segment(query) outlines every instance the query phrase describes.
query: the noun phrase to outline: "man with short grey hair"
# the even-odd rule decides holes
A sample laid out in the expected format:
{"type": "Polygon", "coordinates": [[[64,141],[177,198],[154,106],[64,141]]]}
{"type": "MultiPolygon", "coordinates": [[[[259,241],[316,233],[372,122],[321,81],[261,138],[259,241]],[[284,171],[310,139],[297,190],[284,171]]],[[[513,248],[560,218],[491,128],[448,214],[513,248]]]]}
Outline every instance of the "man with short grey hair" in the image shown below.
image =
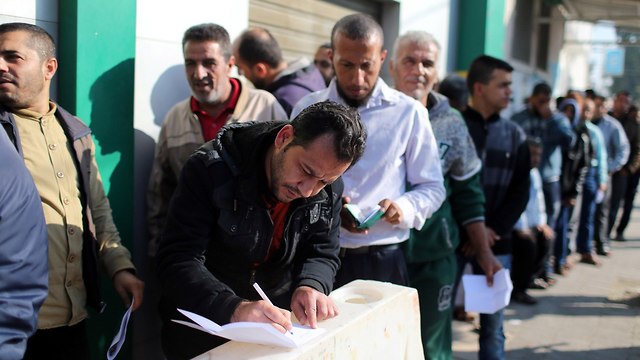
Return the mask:
{"type": "Polygon", "coordinates": [[[450,106],[446,97],[434,91],[433,86],[438,81],[437,68],[441,47],[432,35],[421,31],[409,31],[395,41],[393,57],[390,63],[390,72],[394,80],[395,88],[419,101],[429,112],[432,127],[440,152],[440,160],[448,196],[440,207],[420,230],[412,229],[410,239],[404,243],[405,255],[407,259],[410,285],[418,290],[420,300],[421,330],[425,359],[443,359],[452,357],[452,297],[456,279],[457,265],[455,251],[460,241],[458,224],[462,224],[471,241],[469,246],[487,275],[487,281],[491,283],[493,274],[502,267],[492,253],[486,235],[484,223],[484,198],[480,181],[480,172],[482,165],[461,114],[450,106]]]}

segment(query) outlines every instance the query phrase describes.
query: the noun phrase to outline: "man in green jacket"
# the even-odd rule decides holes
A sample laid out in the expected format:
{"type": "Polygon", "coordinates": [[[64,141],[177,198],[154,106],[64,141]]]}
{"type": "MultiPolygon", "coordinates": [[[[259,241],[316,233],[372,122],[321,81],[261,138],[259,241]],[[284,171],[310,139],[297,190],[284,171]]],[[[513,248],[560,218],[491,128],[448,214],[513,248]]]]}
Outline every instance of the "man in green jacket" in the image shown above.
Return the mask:
{"type": "Polygon", "coordinates": [[[411,31],[399,37],[395,43],[390,68],[397,89],[421,102],[429,111],[432,129],[438,144],[447,197],[441,206],[425,224],[421,230],[412,230],[410,238],[405,244],[405,249],[411,286],[418,290],[420,300],[421,328],[425,359],[450,359],[452,355],[451,344],[452,299],[457,269],[455,250],[460,243],[458,225],[463,226],[470,240],[464,247],[465,253],[475,255],[477,261],[487,274],[487,280],[491,285],[493,274],[502,267],[492,254],[484,223],[484,196],[480,181],[481,162],[476,153],[475,147],[462,117],[458,111],[450,107],[447,98],[432,90],[437,78],[437,65],[440,46],[431,34],[419,31],[411,31]]]}

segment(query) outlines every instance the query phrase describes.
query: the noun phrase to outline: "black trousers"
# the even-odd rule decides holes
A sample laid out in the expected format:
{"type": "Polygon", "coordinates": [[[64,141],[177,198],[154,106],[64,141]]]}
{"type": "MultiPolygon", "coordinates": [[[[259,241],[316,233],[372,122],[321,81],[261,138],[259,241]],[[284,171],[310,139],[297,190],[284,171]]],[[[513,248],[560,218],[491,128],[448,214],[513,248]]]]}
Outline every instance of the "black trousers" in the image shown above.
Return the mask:
{"type": "Polygon", "coordinates": [[[57,360],[86,360],[90,358],[87,338],[85,320],[78,324],[71,326],[65,326],[51,329],[37,330],[35,334],[28,339],[24,360],[38,360],[42,359],[57,360]]]}
{"type": "Polygon", "coordinates": [[[511,276],[514,288],[514,291],[525,291],[533,280],[534,276],[537,277],[544,273],[546,264],[545,260],[551,244],[551,242],[544,237],[542,233],[535,228],[529,229],[532,232],[534,241],[528,238],[519,237],[514,231],[512,245],[512,257],[511,276]]]}
{"type": "Polygon", "coordinates": [[[356,279],[383,281],[405,286],[409,285],[407,266],[403,251],[397,243],[391,245],[371,246],[354,249],[342,249],[340,257],[342,264],[336,275],[334,290],[356,279]]]}
{"type": "Polygon", "coordinates": [[[624,196],[623,212],[616,229],[617,236],[622,236],[630,220],[631,215],[633,208],[638,185],[640,181],[640,171],[637,171],[636,173],[628,177],[626,189],[624,196]]]}
{"type": "Polygon", "coordinates": [[[617,172],[612,175],[611,182],[611,196],[609,200],[607,231],[606,235],[609,237],[613,229],[622,200],[624,199],[627,186],[628,177],[619,173],[621,172],[617,172]]]}

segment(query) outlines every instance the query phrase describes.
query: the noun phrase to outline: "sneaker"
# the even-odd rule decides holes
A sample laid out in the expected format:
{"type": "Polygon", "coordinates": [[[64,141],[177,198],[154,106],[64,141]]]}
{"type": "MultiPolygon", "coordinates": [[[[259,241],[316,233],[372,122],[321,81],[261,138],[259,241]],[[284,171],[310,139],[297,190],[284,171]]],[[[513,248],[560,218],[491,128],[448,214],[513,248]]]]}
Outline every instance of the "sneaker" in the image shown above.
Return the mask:
{"type": "Polygon", "coordinates": [[[537,278],[533,280],[528,287],[530,289],[538,289],[542,290],[547,289],[550,285],[545,281],[541,278],[537,278]]]}
{"type": "Polygon", "coordinates": [[[511,295],[511,300],[515,302],[527,305],[533,305],[537,304],[538,300],[528,294],[524,291],[513,291],[511,295]]]}

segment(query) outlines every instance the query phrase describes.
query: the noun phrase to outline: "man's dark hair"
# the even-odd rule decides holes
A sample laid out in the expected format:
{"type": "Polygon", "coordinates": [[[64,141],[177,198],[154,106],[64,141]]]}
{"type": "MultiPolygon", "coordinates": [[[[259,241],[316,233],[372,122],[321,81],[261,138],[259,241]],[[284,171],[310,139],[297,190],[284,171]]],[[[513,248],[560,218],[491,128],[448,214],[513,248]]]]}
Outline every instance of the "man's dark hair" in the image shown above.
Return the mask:
{"type": "Polygon", "coordinates": [[[183,51],[185,46],[188,41],[201,42],[212,41],[218,44],[225,61],[228,61],[232,55],[233,51],[231,44],[229,35],[225,28],[219,25],[212,23],[202,23],[204,24],[195,25],[186,30],[183,36],[182,43],[183,51]]]}
{"type": "Polygon", "coordinates": [[[346,162],[351,162],[351,167],[357,162],[364,152],[367,134],[365,129],[361,121],[359,113],[355,109],[330,101],[325,101],[309,106],[301,112],[290,122],[294,129],[294,138],[289,146],[297,145],[305,147],[319,137],[326,134],[334,134],[334,150],[338,160],[346,162]]]}
{"type": "Polygon", "coordinates": [[[335,37],[338,32],[351,40],[367,40],[376,35],[380,37],[380,43],[384,44],[384,35],[381,27],[375,19],[368,15],[360,13],[348,15],[340,19],[334,26],[331,33],[331,48],[335,50],[335,37]]]}
{"type": "Polygon", "coordinates": [[[244,31],[236,41],[237,53],[241,60],[252,66],[258,63],[264,63],[273,68],[278,67],[283,60],[282,51],[277,41],[267,29],[261,28],[253,28],[244,31]]]}
{"type": "Polygon", "coordinates": [[[481,55],[474,60],[470,66],[467,77],[467,87],[471,95],[473,95],[473,88],[476,83],[488,84],[494,71],[497,70],[503,70],[509,72],[509,73],[513,71],[513,67],[503,60],[487,55],[481,55]]]}
{"type": "Polygon", "coordinates": [[[42,61],[47,60],[56,56],[56,49],[54,41],[51,35],[39,26],[31,24],[16,22],[12,23],[8,23],[0,24],[0,34],[3,34],[11,32],[22,31],[30,34],[27,45],[30,48],[36,51],[42,61]]]}
{"type": "Polygon", "coordinates": [[[616,92],[616,97],[620,96],[631,97],[631,93],[629,91],[623,90],[621,91],[616,92]]]}
{"type": "Polygon", "coordinates": [[[537,84],[536,84],[533,89],[531,97],[532,96],[543,95],[547,96],[551,96],[552,90],[550,86],[546,83],[542,82],[537,84]]]}
{"type": "Polygon", "coordinates": [[[466,86],[464,78],[456,74],[449,74],[442,80],[438,86],[438,92],[448,98],[458,102],[466,104],[468,100],[469,95],[466,86]]]}
{"type": "Polygon", "coordinates": [[[331,49],[331,43],[329,42],[324,42],[326,43],[322,43],[318,48],[329,49],[331,49]]]}

